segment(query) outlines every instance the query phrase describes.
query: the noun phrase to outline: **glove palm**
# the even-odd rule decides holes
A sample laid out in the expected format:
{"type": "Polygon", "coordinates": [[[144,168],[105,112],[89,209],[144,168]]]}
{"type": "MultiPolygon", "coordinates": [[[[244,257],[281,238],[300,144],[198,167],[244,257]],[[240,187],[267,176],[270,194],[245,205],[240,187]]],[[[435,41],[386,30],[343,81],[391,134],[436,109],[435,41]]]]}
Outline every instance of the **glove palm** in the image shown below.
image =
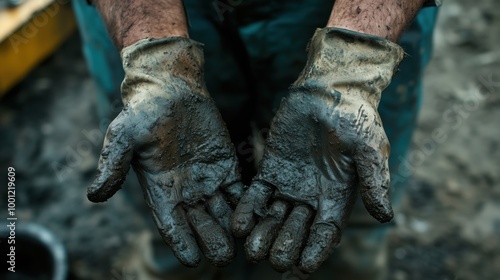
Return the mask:
{"type": "Polygon", "coordinates": [[[237,207],[233,221],[233,229],[239,235],[249,234],[255,223],[255,215],[263,218],[247,238],[246,249],[250,259],[260,261],[268,255],[272,265],[279,270],[285,270],[297,263],[301,269],[307,272],[314,271],[338,243],[359,189],[365,205],[370,214],[382,222],[390,221],[393,214],[388,195],[389,181],[388,158],[390,147],[377,110],[381,92],[388,84],[402,56],[402,51],[398,46],[380,38],[337,29],[326,28],[317,31],[311,41],[307,65],[296,82],[291,87],[290,94],[282,103],[272,123],[263,158],[257,175],[237,207]]]}
{"type": "Polygon", "coordinates": [[[120,188],[131,164],[138,177],[147,203],[162,237],[182,263],[189,266],[195,266],[200,262],[199,245],[205,255],[214,265],[221,266],[227,264],[234,256],[234,245],[229,233],[231,210],[225,199],[236,203],[242,187],[237,169],[237,161],[234,150],[223,122],[203,83],[202,72],[203,58],[200,44],[185,38],[169,38],[157,40],[143,40],[121,51],[126,77],[122,84],[122,96],[126,106],[109,126],[98,167],[98,173],[93,185],[87,190],[90,201],[99,202],[107,200],[120,188]]]}

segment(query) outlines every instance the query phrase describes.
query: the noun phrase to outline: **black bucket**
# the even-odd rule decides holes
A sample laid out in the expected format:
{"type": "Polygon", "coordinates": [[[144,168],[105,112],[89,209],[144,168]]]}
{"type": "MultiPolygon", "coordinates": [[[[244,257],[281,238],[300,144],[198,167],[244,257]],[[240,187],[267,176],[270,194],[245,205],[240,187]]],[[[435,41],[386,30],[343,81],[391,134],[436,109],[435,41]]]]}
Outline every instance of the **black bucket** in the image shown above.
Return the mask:
{"type": "Polygon", "coordinates": [[[7,259],[1,263],[0,279],[5,280],[66,280],[67,276],[67,258],[65,250],[61,242],[47,229],[39,225],[31,223],[24,224],[17,222],[15,230],[15,245],[9,237],[13,232],[5,225],[0,228],[0,251],[2,255],[0,259],[7,259]],[[15,272],[9,271],[9,267],[12,267],[11,259],[15,261],[15,272]],[[11,246],[14,246],[14,251],[11,250],[11,246]]]}

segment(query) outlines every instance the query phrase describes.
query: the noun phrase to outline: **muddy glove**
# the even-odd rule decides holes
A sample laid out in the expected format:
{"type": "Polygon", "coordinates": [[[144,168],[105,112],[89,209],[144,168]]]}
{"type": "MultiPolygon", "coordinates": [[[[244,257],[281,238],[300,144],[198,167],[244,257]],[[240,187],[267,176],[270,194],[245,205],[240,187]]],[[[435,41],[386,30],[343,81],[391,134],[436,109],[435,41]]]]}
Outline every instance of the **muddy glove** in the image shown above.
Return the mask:
{"type": "Polygon", "coordinates": [[[236,203],[242,191],[235,152],[224,124],[214,103],[208,93],[203,80],[203,55],[201,45],[187,38],[173,37],[164,39],[142,40],[131,46],[124,48],[121,54],[126,77],[122,84],[122,96],[125,107],[109,126],[98,166],[98,173],[94,182],[88,190],[88,198],[94,202],[104,202],[120,189],[131,164],[138,176],[145,198],[162,237],[180,261],[186,266],[196,266],[200,261],[199,247],[212,264],[222,267],[231,261],[235,253],[232,239],[229,233],[232,211],[228,203],[236,203]]]}
{"type": "Polygon", "coordinates": [[[382,90],[387,87],[403,55],[402,49],[395,44],[381,38],[336,28],[317,29],[310,43],[307,65],[290,89],[290,94],[282,103],[272,123],[265,150],[257,175],[239,203],[233,218],[233,230],[238,237],[250,233],[245,243],[247,256],[251,261],[259,261],[268,257],[275,270],[284,271],[295,265],[304,272],[311,272],[317,269],[338,243],[358,192],[370,214],[381,222],[391,221],[393,214],[388,195],[390,180],[388,162],[390,147],[377,110],[382,90]],[[257,217],[262,218],[254,228],[257,217]]]}

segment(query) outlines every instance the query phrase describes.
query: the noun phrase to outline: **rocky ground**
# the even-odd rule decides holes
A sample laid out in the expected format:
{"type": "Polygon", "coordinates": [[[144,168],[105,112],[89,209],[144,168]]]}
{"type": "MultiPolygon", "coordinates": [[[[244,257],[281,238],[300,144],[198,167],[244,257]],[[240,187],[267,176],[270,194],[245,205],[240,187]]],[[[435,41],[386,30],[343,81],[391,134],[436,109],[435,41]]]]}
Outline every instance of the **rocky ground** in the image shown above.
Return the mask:
{"type": "MultiPolygon", "coordinates": [[[[500,130],[496,121],[500,118],[500,54],[498,47],[500,40],[500,12],[494,0],[473,1],[457,0],[446,2],[441,11],[435,38],[435,50],[433,59],[426,72],[425,95],[411,156],[414,179],[403,209],[396,217],[397,227],[391,238],[391,280],[463,280],[467,279],[496,280],[500,274],[500,169],[500,130]]],[[[80,39],[75,35],[57,53],[42,64],[22,83],[0,101],[0,167],[13,166],[17,169],[18,189],[18,218],[23,221],[35,221],[46,226],[62,239],[69,251],[72,279],[123,279],[123,267],[134,265],[137,261],[124,256],[150,239],[149,221],[145,222],[132,208],[126,197],[121,192],[105,205],[90,204],[85,197],[85,189],[93,177],[103,134],[99,127],[93,83],[88,74],[80,50],[80,39]]],[[[3,191],[0,195],[3,202],[6,195],[3,191]]]]}
{"type": "Polygon", "coordinates": [[[410,158],[412,158],[416,182],[410,186],[410,191],[403,212],[397,216],[398,227],[392,241],[393,279],[498,279],[500,272],[500,152],[499,148],[500,132],[497,121],[500,116],[500,52],[498,48],[500,29],[500,13],[493,0],[481,1],[446,1],[440,12],[438,26],[435,36],[435,52],[425,76],[425,96],[410,158]],[[431,135],[442,135],[437,138],[431,135]]]}

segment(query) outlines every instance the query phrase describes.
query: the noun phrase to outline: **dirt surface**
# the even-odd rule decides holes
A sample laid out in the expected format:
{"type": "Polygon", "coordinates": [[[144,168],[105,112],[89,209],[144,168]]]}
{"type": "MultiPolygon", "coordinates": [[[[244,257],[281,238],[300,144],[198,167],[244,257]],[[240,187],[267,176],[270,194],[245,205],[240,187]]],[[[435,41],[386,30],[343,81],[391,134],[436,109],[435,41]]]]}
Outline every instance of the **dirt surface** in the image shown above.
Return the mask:
{"type": "MultiPolygon", "coordinates": [[[[128,205],[121,194],[107,204],[93,204],[86,199],[86,189],[93,179],[100,149],[102,144],[102,136],[94,136],[99,122],[95,105],[94,85],[88,74],[80,49],[80,41],[77,34],[64,44],[58,53],[44,62],[0,103],[1,144],[0,149],[1,170],[7,170],[7,166],[13,166],[16,170],[17,191],[16,196],[16,206],[19,223],[36,222],[53,231],[65,244],[70,256],[72,273],[88,279],[98,279],[102,275],[111,271],[120,249],[134,240],[143,223],[128,205]]],[[[6,200],[7,191],[0,193],[2,209],[6,200]]],[[[7,211],[2,211],[0,216],[4,221],[7,211]]]]}
{"type": "Polygon", "coordinates": [[[410,188],[403,212],[397,215],[397,230],[391,243],[393,279],[499,279],[500,271],[500,174],[500,152],[499,148],[500,132],[497,120],[500,116],[500,52],[498,48],[500,29],[500,11],[493,0],[479,1],[446,1],[440,12],[435,38],[435,53],[425,75],[425,94],[419,119],[418,129],[414,137],[413,150],[408,158],[416,179],[410,188]]]}
{"type": "MultiPolygon", "coordinates": [[[[396,214],[397,227],[391,238],[391,279],[400,280],[488,279],[497,280],[500,274],[500,158],[500,132],[497,121],[500,117],[500,53],[498,49],[500,29],[500,12],[494,0],[473,1],[458,0],[446,2],[441,11],[435,38],[435,50],[433,59],[426,72],[425,94],[408,170],[414,177],[403,210],[396,214]]],[[[92,204],[86,200],[86,188],[93,179],[103,135],[99,128],[93,83],[88,74],[80,50],[80,40],[76,34],[54,55],[37,68],[31,75],[0,102],[0,166],[3,171],[9,165],[15,167],[18,181],[17,204],[17,216],[22,222],[35,221],[52,230],[65,244],[69,253],[72,279],[128,279],[124,275],[124,267],[134,265],[134,250],[157,234],[152,228],[151,220],[142,219],[132,208],[133,203],[121,191],[105,204],[92,204]]],[[[6,192],[1,191],[0,199],[6,202],[6,192]]],[[[6,219],[2,210],[0,219],[6,219]]]]}

